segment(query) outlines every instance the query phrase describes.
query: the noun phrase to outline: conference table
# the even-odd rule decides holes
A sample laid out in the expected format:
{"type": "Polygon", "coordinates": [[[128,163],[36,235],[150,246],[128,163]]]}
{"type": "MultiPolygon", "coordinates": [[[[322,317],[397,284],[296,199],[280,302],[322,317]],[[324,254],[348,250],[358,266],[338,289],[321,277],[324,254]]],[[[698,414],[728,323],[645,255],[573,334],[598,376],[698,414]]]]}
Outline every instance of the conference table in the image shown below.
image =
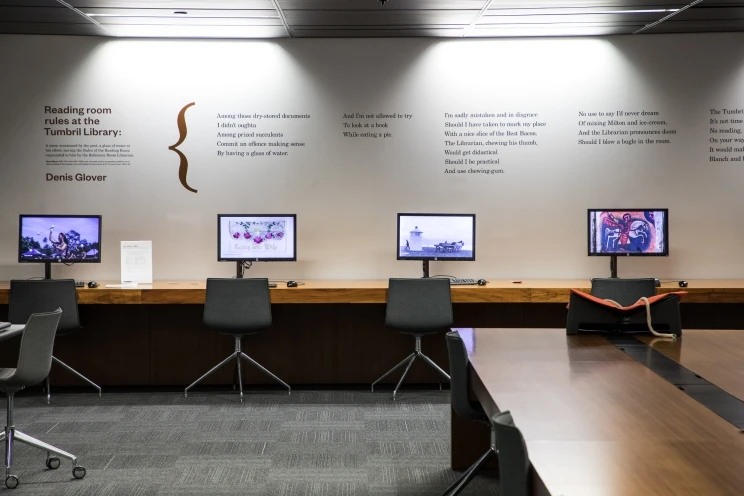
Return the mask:
{"type": "MultiPolygon", "coordinates": [[[[567,336],[564,329],[459,329],[469,350],[473,391],[489,415],[508,409],[524,436],[533,469],[533,494],[559,496],[693,496],[741,496],[744,486],[744,433],[599,335],[587,334],[567,336]]],[[[744,400],[744,331],[690,330],[677,340],[642,337],[643,342],[744,400]]],[[[453,428],[453,444],[462,443],[457,430],[453,428]]]]}
{"type": "Polygon", "coordinates": [[[13,338],[22,334],[25,328],[25,325],[12,325],[8,327],[0,330],[0,341],[2,341],[13,338]]]}

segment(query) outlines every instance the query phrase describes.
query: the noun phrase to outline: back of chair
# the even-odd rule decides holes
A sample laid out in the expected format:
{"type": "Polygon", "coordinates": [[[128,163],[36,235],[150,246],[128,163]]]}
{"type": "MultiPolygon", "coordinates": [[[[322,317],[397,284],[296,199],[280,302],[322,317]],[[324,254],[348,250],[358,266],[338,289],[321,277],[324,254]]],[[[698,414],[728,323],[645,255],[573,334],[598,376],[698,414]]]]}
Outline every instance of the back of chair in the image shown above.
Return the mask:
{"type": "Polygon", "coordinates": [[[271,327],[272,321],[269,283],[267,278],[249,278],[237,279],[209,278],[207,282],[203,320],[206,325],[218,331],[237,335],[249,333],[271,327]]]}
{"type": "Polygon", "coordinates": [[[18,361],[15,374],[8,380],[8,384],[23,387],[29,386],[43,381],[49,373],[52,360],[52,353],[57,327],[63,314],[61,309],[52,312],[31,314],[27,322],[21,340],[18,361]]]}
{"type": "Polygon", "coordinates": [[[450,366],[449,371],[450,375],[451,403],[453,408],[457,414],[470,420],[487,420],[487,417],[480,411],[474,408],[468,395],[470,382],[469,380],[468,367],[469,360],[464,342],[458,332],[448,332],[446,337],[450,366]]]}
{"type": "Polygon", "coordinates": [[[63,313],[57,329],[58,333],[62,334],[80,329],[76,289],[74,279],[62,279],[58,280],[10,280],[9,309],[9,321],[14,324],[25,324],[30,316],[35,313],[51,312],[58,308],[62,309],[63,313]]]}
{"type": "Polygon", "coordinates": [[[524,439],[519,429],[515,426],[510,412],[506,411],[494,415],[491,421],[495,431],[497,444],[499,452],[500,492],[501,496],[529,496],[531,480],[530,475],[530,464],[524,439]]]}
{"type": "Polygon", "coordinates": [[[386,326],[401,331],[415,333],[428,333],[448,330],[452,326],[453,320],[450,287],[450,280],[443,278],[423,278],[419,279],[390,279],[389,284],[386,309],[386,326]]]}
{"type": "Polygon", "coordinates": [[[591,293],[592,295],[600,298],[613,300],[624,306],[628,306],[634,304],[642,297],[647,297],[654,296],[656,292],[655,282],[653,278],[626,279],[612,278],[603,279],[597,278],[591,280],[592,284],[591,293]]]}

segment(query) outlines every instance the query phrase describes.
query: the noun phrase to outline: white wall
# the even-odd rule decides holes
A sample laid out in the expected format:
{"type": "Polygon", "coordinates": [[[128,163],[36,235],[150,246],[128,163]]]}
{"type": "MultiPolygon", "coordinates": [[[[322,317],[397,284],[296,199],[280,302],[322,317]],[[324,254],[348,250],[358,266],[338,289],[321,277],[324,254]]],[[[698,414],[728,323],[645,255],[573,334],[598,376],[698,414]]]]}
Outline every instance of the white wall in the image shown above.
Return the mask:
{"type": "Polygon", "coordinates": [[[97,38],[0,36],[2,115],[0,122],[0,180],[3,203],[0,220],[0,280],[41,275],[42,267],[17,264],[18,213],[94,213],[103,215],[103,264],[53,268],[55,277],[118,279],[120,240],[154,240],[154,279],[193,279],[234,274],[234,265],[216,262],[216,213],[297,213],[299,262],[255,265],[250,275],[298,279],[354,279],[420,275],[420,263],[395,260],[396,212],[449,212],[477,214],[477,262],[436,262],[431,271],[465,277],[568,278],[608,275],[608,258],[587,257],[587,207],[650,207],[670,209],[670,257],[620,260],[620,276],[648,275],[663,278],[744,278],[742,163],[729,160],[744,153],[710,153],[710,138],[725,137],[719,131],[744,125],[710,124],[710,109],[744,109],[744,34],[713,34],[622,37],[435,41],[430,39],[237,41],[102,40],[97,38]],[[505,118],[502,122],[542,122],[535,146],[445,147],[445,117],[459,113],[537,113],[538,118],[505,118]],[[238,120],[255,123],[259,132],[283,132],[283,140],[306,143],[285,156],[247,158],[218,156],[217,135],[218,113],[310,113],[310,119],[238,120]],[[617,111],[658,111],[666,126],[615,126],[619,130],[674,129],[670,144],[616,145],[579,145],[580,113],[617,111]],[[117,129],[121,136],[46,137],[44,106],[110,107],[97,129],[117,129]],[[128,144],[134,155],[126,165],[48,165],[44,147],[57,144],[128,144]],[[445,174],[445,149],[496,149],[503,174],[445,174]],[[188,184],[199,192],[188,192],[178,180],[179,157],[167,148],[179,139],[176,116],[185,104],[196,103],[185,112],[189,135],[179,149],[189,158],[188,184]],[[388,124],[389,138],[345,138],[344,122],[388,124]],[[46,173],[107,175],[103,183],[46,181],[46,173]],[[411,114],[401,119],[344,119],[344,113],[381,113],[411,114]],[[730,161],[710,162],[711,155],[730,161]]]}

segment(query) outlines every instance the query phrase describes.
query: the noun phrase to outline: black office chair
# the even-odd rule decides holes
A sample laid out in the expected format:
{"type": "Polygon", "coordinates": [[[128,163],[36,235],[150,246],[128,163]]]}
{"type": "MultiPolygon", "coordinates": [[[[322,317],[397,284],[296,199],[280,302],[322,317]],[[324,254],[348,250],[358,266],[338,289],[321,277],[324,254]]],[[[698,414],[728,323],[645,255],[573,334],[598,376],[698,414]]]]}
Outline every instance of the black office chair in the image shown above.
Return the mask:
{"type": "Polygon", "coordinates": [[[63,313],[61,309],[52,312],[32,314],[26,323],[21,340],[19,355],[16,368],[0,368],[0,391],[7,395],[7,424],[0,436],[0,442],[5,441],[5,458],[6,472],[5,485],[10,489],[17,487],[19,482],[18,476],[11,474],[13,448],[16,441],[47,452],[46,467],[53,470],[60,466],[59,456],[71,460],[73,464],[72,476],[78,479],[85,477],[86,469],[79,465],[75,456],[17,430],[14,424],[14,394],[24,388],[42,381],[49,373],[52,361],[52,352],[57,326],[63,313]]]}
{"type": "Polygon", "coordinates": [[[447,331],[452,325],[453,321],[450,288],[450,283],[448,279],[425,278],[421,279],[390,279],[387,298],[385,325],[404,334],[412,334],[415,339],[415,351],[372,384],[372,392],[377,383],[402,366],[407,365],[393,392],[393,400],[395,400],[397,392],[415,359],[419,357],[428,365],[435,375],[439,374],[449,380],[449,375],[421,351],[421,339],[424,335],[447,331]]]}
{"type": "Polygon", "coordinates": [[[491,427],[491,433],[490,448],[453,483],[443,492],[441,496],[454,496],[460,493],[478,472],[497,454],[495,432],[492,425],[480,404],[476,402],[472,402],[469,397],[470,384],[468,366],[469,361],[466,347],[458,332],[448,332],[446,337],[450,363],[450,373],[451,403],[455,413],[469,420],[483,424],[491,427]]]}
{"type": "Polygon", "coordinates": [[[240,392],[240,401],[243,402],[243,393],[241,369],[241,358],[251,363],[278,382],[285,386],[291,395],[291,387],[242,351],[241,341],[243,336],[253,334],[272,326],[272,320],[269,285],[268,279],[245,278],[231,279],[209,278],[207,282],[203,322],[209,327],[220,333],[232,335],[235,340],[235,351],[185,389],[185,398],[188,394],[188,390],[217,370],[232,361],[236,362],[238,383],[240,392]]]}
{"type": "Polygon", "coordinates": [[[656,294],[655,280],[651,278],[625,279],[614,278],[595,278],[591,280],[591,294],[602,299],[613,300],[623,306],[629,306],[635,304],[642,297],[650,297],[656,294]]]}
{"type": "Polygon", "coordinates": [[[509,411],[504,411],[493,416],[491,420],[499,448],[499,462],[500,496],[529,496],[531,492],[530,464],[526,445],[522,433],[514,424],[512,416],[509,411]]]}
{"type": "MultiPolygon", "coordinates": [[[[9,307],[9,321],[14,324],[24,324],[33,313],[48,312],[60,307],[63,311],[57,331],[57,336],[63,336],[81,329],[78,312],[77,295],[74,280],[70,279],[62,279],[58,280],[11,280],[10,284],[9,307]]],[[[102,393],[101,387],[64,362],[52,356],[53,361],[83,380],[99,391],[99,397],[102,393]]],[[[47,404],[50,403],[51,396],[49,375],[46,381],[47,404]]]]}

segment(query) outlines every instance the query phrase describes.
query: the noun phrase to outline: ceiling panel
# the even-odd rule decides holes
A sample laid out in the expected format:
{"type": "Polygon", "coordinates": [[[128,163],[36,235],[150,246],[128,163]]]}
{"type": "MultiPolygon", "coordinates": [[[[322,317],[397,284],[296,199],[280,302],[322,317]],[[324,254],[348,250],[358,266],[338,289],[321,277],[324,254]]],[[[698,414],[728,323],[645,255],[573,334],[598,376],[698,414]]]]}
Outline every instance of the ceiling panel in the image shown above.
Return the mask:
{"type": "Polygon", "coordinates": [[[287,33],[283,26],[201,26],[147,25],[110,25],[106,27],[113,31],[115,35],[126,37],[160,37],[209,38],[273,38],[288,37],[287,33]]]}
{"type": "Polygon", "coordinates": [[[383,11],[400,10],[471,10],[480,11],[485,5],[487,0],[389,0],[383,5],[377,0],[278,0],[280,8],[284,10],[307,10],[324,11],[333,10],[337,11],[360,10],[383,11]]]}
{"type": "MultiPolygon", "coordinates": [[[[383,6],[379,0],[68,0],[78,11],[74,11],[55,0],[0,0],[0,33],[59,34],[111,36],[192,37],[223,37],[227,38],[292,36],[297,37],[452,37],[552,36],[630,34],[656,22],[692,1],[652,0],[387,0],[383,6]]],[[[648,33],[741,31],[744,18],[744,0],[706,0],[643,32],[648,33]]]]}
{"type": "Polygon", "coordinates": [[[435,11],[376,11],[372,12],[362,11],[353,11],[343,12],[335,11],[327,12],[305,11],[284,11],[288,24],[293,27],[320,25],[327,26],[368,26],[372,25],[383,26],[408,25],[431,25],[444,24],[469,25],[475,18],[475,13],[471,11],[451,11],[447,12],[435,11]]]}
{"type": "MultiPolygon", "coordinates": [[[[177,26],[213,26],[217,27],[226,26],[279,26],[284,29],[281,19],[277,18],[272,19],[265,18],[194,18],[179,20],[177,26]]],[[[100,23],[107,27],[118,25],[150,25],[173,26],[173,24],[167,22],[168,19],[148,17],[117,17],[115,18],[96,18],[100,23]]]]}
{"type": "Polygon", "coordinates": [[[35,7],[63,7],[55,0],[0,0],[0,6],[12,6],[35,7]]]}
{"type": "Polygon", "coordinates": [[[67,23],[71,22],[76,23],[87,23],[84,17],[67,8],[57,4],[57,7],[29,7],[7,6],[0,6],[0,21],[7,23],[17,22],[24,23],[37,23],[41,22],[48,23],[67,23]]]}
{"type": "MultiPolygon", "coordinates": [[[[266,9],[270,10],[274,8],[273,0],[65,0],[78,9],[93,8],[143,8],[183,10],[194,9],[266,9]]],[[[1,3],[6,0],[0,0],[1,3]]]]}
{"type": "Polygon", "coordinates": [[[105,30],[91,23],[78,24],[68,23],[33,23],[11,22],[0,21],[0,33],[9,34],[27,34],[50,35],[71,35],[94,36],[111,36],[105,30]]]}
{"type": "Polygon", "coordinates": [[[392,29],[384,28],[364,29],[346,29],[342,28],[330,29],[303,29],[293,30],[295,35],[299,37],[316,37],[333,38],[364,37],[374,38],[377,37],[461,37],[463,32],[462,27],[453,28],[442,28],[440,27],[431,29],[416,27],[397,29],[392,29]]]}

